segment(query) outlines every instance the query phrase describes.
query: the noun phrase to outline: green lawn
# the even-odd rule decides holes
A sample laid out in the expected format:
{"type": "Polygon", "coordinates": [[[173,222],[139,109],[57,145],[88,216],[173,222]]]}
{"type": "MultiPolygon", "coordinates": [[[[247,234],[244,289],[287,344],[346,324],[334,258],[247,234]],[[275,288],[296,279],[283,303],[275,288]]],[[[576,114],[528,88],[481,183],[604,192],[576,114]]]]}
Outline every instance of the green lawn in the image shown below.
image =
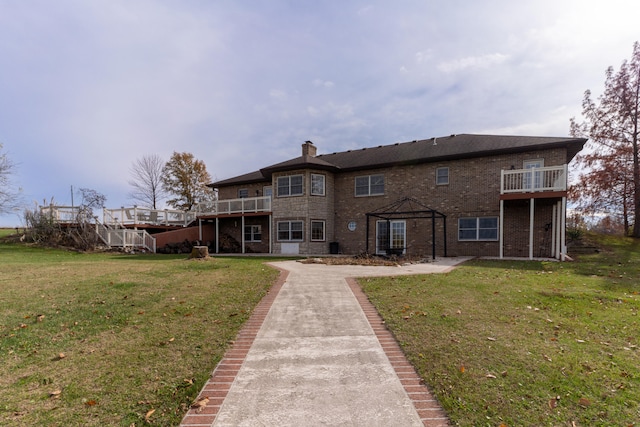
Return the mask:
{"type": "MultiPolygon", "coordinates": [[[[191,262],[184,256],[85,254],[0,242],[0,425],[95,426],[176,426],[256,303],[264,296],[278,275],[258,258],[218,258],[191,262]]],[[[607,251],[583,257],[572,263],[491,261],[470,261],[449,274],[360,280],[363,286],[412,361],[454,421],[463,426],[631,426],[640,419],[640,361],[638,312],[640,307],[640,243],[630,239],[609,239],[598,242],[607,251]]]]}
{"type": "Polygon", "coordinates": [[[634,426],[640,419],[640,318],[640,242],[629,239],[609,239],[600,239],[599,245],[608,249],[600,254],[583,255],[575,263],[491,261],[477,260],[469,262],[448,274],[427,276],[364,279],[359,282],[382,315],[409,358],[456,424],[462,426],[574,426],[634,426]]]}
{"type": "Polygon", "coordinates": [[[151,425],[173,426],[177,425],[244,322],[278,276],[278,272],[264,265],[264,259],[219,258],[206,260],[186,260],[186,256],[100,254],[84,254],[5,243],[0,246],[0,425],[33,426],[147,426],[146,415],[151,425]]]}

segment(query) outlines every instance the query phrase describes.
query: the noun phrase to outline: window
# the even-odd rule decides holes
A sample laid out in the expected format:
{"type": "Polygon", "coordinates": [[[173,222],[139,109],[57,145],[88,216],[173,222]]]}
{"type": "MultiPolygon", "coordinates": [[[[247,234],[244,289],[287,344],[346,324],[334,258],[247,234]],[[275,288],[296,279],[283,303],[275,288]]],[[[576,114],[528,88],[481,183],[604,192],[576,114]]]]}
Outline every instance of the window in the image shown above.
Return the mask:
{"type": "Polygon", "coordinates": [[[282,221],[277,223],[278,241],[303,241],[303,221],[282,221]]]}
{"type": "Polygon", "coordinates": [[[248,196],[248,189],[239,189],[238,192],[238,198],[247,198],[248,196]]]}
{"type": "Polygon", "coordinates": [[[449,184],[449,168],[447,167],[441,167],[436,169],[436,184],[439,185],[444,185],[449,184]]]}
{"type": "Polygon", "coordinates": [[[315,174],[311,174],[311,195],[325,196],[325,175],[315,174]]]}
{"type": "Polygon", "coordinates": [[[267,186],[263,187],[263,195],[266,196],[271,197],[273,194],[273,190],[271,186],[267,186]]]}
{"type": "Polygon", "coordinates": [[[311,221],[311,240],[314,241],[324,241],[325,239],[325,221],[311,221]]]}
{"type": "Polygon", "coordinates": [[[405,253],[406,237],[406,220],[400,220],[386,221],[382,220],[376,222],[376,254],[405,253]]]}
{"type": "Polygon", "coordinates": [[[261,242],[261,225],[246,225],[244,228],[244,238],[246,242],[261,242]]]}
{"type": "Polygon", "coordinates": [[[303,194],[303,175],[293,175],[291,176],[278,177],[277,182],[277,193],[278,197],[289,196],[295,196],[303,194]]]}
{"type": "Polygon", "coordinates": [[[371,175],[369,176],[355,177],[355,196],[363,196],[380,195],[384,194],[384,175],[371,175]]]}
{"type": "Polygon", "coordinates": [[[458,224],[458,240],[465,241],[489,241],[498,240],[498,217],[472,217],[470,218],[460,218],[458,224]]]}

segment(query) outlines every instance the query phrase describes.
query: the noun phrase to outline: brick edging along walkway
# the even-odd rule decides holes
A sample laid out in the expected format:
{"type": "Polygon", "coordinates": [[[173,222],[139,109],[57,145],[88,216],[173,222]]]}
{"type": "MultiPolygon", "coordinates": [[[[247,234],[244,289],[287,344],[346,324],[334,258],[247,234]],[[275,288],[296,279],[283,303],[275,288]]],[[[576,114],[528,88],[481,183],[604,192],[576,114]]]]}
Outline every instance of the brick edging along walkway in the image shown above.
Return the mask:
{"type": "Polygon", "coordinates": [[[190,409],[181,422],[180,427],[210,427],[215,420],[223,402],[243,363],[256,336],[274,301],[288,276],[289,272],[280,268],[280,274],[276,282],[255,308],[249,319],[242,328],[232,346],[225,354],[214,370],[211,377],[203,387],[196,400],[206,397],[210,399],[205,407],[199,412],[195,409],[190,409]]]}
{"type": "Polygon", "coordinates": [[[386,326],[382,318],[362,290],[360,286],[354,278],[347,278],[346,280],[351,290],[361,307],[369,323],[396,373],[419,415],[425,427],[450,427],[448,417],[416,372],[414,367],[409,363],[396,340],[386,326]]]}
{"type": "MultiPolygon", "coordinates": [[[[242,328],[232,346],[225,354],[214,370],[211,377],[204,386],[196,400],[206,397],[210,400],[199,412],[195,409],[190,409],[181,422],[180,427],[210,427],[214,422],[226,396],[249,351],[252,344],[274,301],[288,276],[289,272],[285,270],[280,270],[279,278],[266,295],[258,304],[247,322],[242,328]]],[[[440,406],[404,355],[394,337],[386,327],[376,309],[370,302],[355,279],[348,277],[347,282],[352,292],[357,300],[405,390],[412,401],[425,427],[449,427],[448,418],[440,406]]]]}

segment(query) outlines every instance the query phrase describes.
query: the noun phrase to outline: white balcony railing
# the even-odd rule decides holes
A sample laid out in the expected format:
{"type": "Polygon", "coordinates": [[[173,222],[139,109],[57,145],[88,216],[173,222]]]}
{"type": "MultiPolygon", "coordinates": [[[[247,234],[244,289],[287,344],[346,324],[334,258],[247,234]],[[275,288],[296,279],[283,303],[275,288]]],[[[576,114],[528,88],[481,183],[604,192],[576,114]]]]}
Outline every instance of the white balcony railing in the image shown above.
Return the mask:
{"type": "Polygon", "coordinates": [[[48,206],[40,206],[40,213],[46,216],[55,222],[69,224],[80,222],[78,221],[87,219],[80,217],[81,211],[79,207],[68,206],[50,205],[48,206]]]}
{"type": "Polygon", "coordinates": [[[262,196],[260,197],[245,198],[221,200],[200,203],[195,206],[194,210],[197,216],[206,215],[234,214],[237,213],[248,213],[271,212],[271,196],[262,196]]]}
{"type": "Polygon", "coordinates": [[[515,170],[501,170],[501,194],[518,193],[565,191],[567,190],[567,165],[565,165],[515,170]]]}
{"type": "Polygon", "coordinates": [[[191,211],[173,210],[166,209],[162,210],[137,207],[122,207],[118,209],[103,209],[103,223],[112,227],[132,225],[186,226],[196,220],[196,213],[191,211]]]}

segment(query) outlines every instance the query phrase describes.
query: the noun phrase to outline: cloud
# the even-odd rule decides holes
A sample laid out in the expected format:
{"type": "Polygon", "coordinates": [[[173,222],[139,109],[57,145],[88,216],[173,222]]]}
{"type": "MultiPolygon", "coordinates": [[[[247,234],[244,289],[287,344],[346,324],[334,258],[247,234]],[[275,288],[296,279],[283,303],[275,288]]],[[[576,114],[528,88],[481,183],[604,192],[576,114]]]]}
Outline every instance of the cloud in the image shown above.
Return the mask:
{"type": "Polygon", "coordinates": [[[487,68],[504,63],[508,58],[508,56],[500,53],[494,53],[478,56],[472,56],[466,57],[444,62],[440,62],[437,67],[441,71],[445,73],[450,73],[472,68],[487,68]]]}

